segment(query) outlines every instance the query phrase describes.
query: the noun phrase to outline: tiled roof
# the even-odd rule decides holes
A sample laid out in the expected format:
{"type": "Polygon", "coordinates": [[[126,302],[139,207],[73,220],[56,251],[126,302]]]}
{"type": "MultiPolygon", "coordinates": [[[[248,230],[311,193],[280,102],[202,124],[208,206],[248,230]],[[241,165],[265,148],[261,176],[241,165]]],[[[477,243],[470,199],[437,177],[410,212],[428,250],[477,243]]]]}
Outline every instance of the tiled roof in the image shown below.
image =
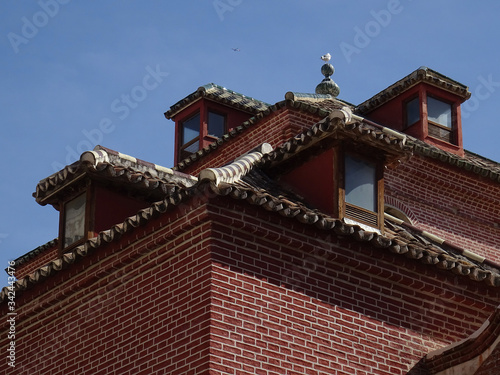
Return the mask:
{"type": "MultiPolygon", "coordinates": [[[[365,243],[424,263],[496,287],[500,285],[500,271],[496,264],[465,256],[466,252],[438,241],[412,228],[386,219],[384,235],[376,233],[332,217],[310,207],[299,197],[288,191],[266,175],[265,170],[290,158],[300,150],[313,146],[328,137],[338,135],[360,139],[395,156],[405,155],[410,151],[403,134],[359,121],[340,121],[341,111],[337,107],[325,109],[323,102],[311,103],[302,99],[298,101],[287,100],[270,107],[240,126],[231,137],[260,120],[263,116],[284,106],[320,114],[324,119],[274,150],[259,155],[250,153],[238,163],[220,168],[214,168],[200,179],[130,157],[99,146],[93,151],[82,154],[81,160],[40,182],[34,195],[41,204],[51,203],[51,197],[62,187],[87,173],[92,177],[105,179],[143,191],[158,191],[159,200],[146,209],[141,210],[135,215],[90,239],[84,244],[16,282],[16,289],[22,291],[54,274],[107,243],[118,241],[122,234],[129,232],[188,200],[205,189],[209,189],[216,194],[257,206],[305,224],[365,243]]],[[[468,163],[472,164],[481,161],[488,171],[499,166],[468,152],[468,163]]],[[[423,153],[434,146],[414,142],[413,147],[423,153]]],[[[451,155],[438,149],[437,157],[451,163],[451,155]]],[[[4,288],[0,293],[0,302],[6,298],[8,290],[4,288]]],[[[427,156],[434,157],[434,152],[427,156]]]]}
{"type": "Polygon", "coordinates": [[[180,188],[194,185],[198,180],[193,177],[173,170],[140,160],[97,145],[94,151],[87,151],[82,154],[80,160],[39,182],[33,195],[38,203],[42,205],[57,203],[57,199],[60,188],[79,179],[86,174],[95,179],[106,180],[124,186],[128,189],[149,197],[153,200],[158,200],[180,188]]]}
{"type": "MultiPolygon", "coordinates": [[[[213,177],[201,180],[195,185],[172,190],[169,195],[133,216],[90,239],[84,244],[79,246],[29,275],[22,278],[15,283],[17,291],[21,292],[40,282],[63,269],[104,245],[119,240],[123,234],[131,231],[195,196],[208,189],[212,192],[209,196],[223,196],[253,205],[307,225],[311,225],[323,230],[330,231],[338,235],[404,256],[444,270],[448,270],[476,281],[484,282],[489,286],[500,287],[500,272],[495,264],[490,264],[464,256],[464,252],[452,246],[446,246],[421,232],[386,219],[384,234],[368,231],[358,225],[348,224],[309,207],[291,192],[287,191],[275,181],[268,177],[262,169],[257,166],[259,157],[255,157],[246,173],[241,173],[235,168],[227,168],[235,176],[217,180],[218,172],[207,175],[213,177]]],[[[0,294],[0,302],[4,301],[8,294],[8,289],[4,287],[0,294]]]]}
{"type": "Polygon", "coordinates": [[[297,157],[299,151],[312,147],[316,144],[327,138],[340,139],[352,139],[382,150],[387,154],[387,162],[389,163],[411,156],[411,148],[406,145],[405,137],[400,136],[392,131],[388,132],[386,128],[373,126],[362,122],[352,121],[345,122],[341,118],[335,117],[336,112],[332,111],[330,115],[294,137],[263,157],[263,165],[270,167],[283,162],[288,158],[297,157]]]}
{"type": "Polygon", "coordinates": [[[288,100],[300,102],[303,102],[307,104],[315,104],[322,108],[326,110],[339,109],[343,107],[347,106],[354,110],[355,106],[352,104],[345,101],[339,99],[331,95],[327,94],[316,94],[293,92],[287,92],[285,95],[285,99],[288,100]]]}
{"type": "Polygon", "coordinates": [[[456,95],[460,97],[464,100],[470,98],[471,94],[468,89],[468,87],[427,67],[422,66],[397,82],[357,106],[356,113],[363,114],[372,110],[387,102],[420,82],[424,82],[440,88],[456,95]]]}
{"type": "Polygon", "coordinates": [[[264,155],[272,151],[271,145],[265,143],[256,149],[240,157],[229,165],[218,168],[208,168],[202,171],[199,176],[199,180],[211,180],[217,185],[222,182],[227,183],[231,183],[240,179],[251,171],[264,155]]]}
{"type": "Polygon", "coordinates": [[[56,238],[42,245],[37,247],[29,252],[19,257],[14,260],[14,267],[17,267],[23,264],[36,257],[40,254],[47,250],[55,247],[58,243],[58,239],[56,238]]]}
{"type": "MultiPolygon", "coordinates": [[[[320,100],[312,100],[303,94],[289,92],[285,95],[289,98],[270,106],[264,111],[246,121],[208,146],[192,154],[187,158],[179,162],[173,169],[181,171],[203,157],[213,152],[225,143],[229,141],[260,121],[271,113],[286,107],[298,110],[307,113],[316,114],[321,117],[325,118],[345,107],[350,105],[336,99],[331,100],[322,98],[329,95],[320,95],[314,94],[314,98],[320,100]],[[299,99],[293,101],[291,98],[299,99]]],[[[350,124],[345,130],[346,134],[352,130],[351,136],[364,135],[366,140],[375,141],[377,137],[386,139],[382,142],[386,142],[390,137],[387,137],[390,131],[393,135],[393,139],[396,132],[392,131],[382,126],[378,126],[378,130],[372,125],[364,123],[356,126],[350,124]]],[[[307,134],[302,136],[307,138],[307,134]]],[[[383,145],[379,141],[378,145],[383,145]]]]}
{"type": "MultiPolygon", "coordinates": [[[[402,136],[406,136],[407,141],[407,145],[411,147],[414,153],[450,164],[490,179],[497,182],[500,182],[500,163],[486,158],[475,153],[465,150],[465,156],[461,157],[455,154],[448,152],[437,147],[400,132],[393,130],[394,133],[398,133],[402,136]]],[[[319,101],[311,102],[310,106],[316,106],[326,111],[331,111],[331,107],[332,105],[328,99],[323,101],[319,101]]],[[[371,123],[364,119],[360,122],[367,123],[371,123]]],[[[380,125],[380,128],[389,129],[387,128],[380,125]]]]}
{"type": "Polygon", "coordinates": [[[466,150],[463,158],[434,146],[412,137],[408,137],[408,143],[412,145],[415,154],[417,154],[444,162],[466,170],[479,175],[490,179],[496,182],[500,182],[500,163],[491,160],[466,150]]]}
{"type": "Polygon", "coordinates": [[[210,82],[209,84],[199,87],[196,91],[174,104],[165,114],[166,119],[170,119],[193,102],[202,97],[205,97],[220,103],[227,105],[255,114],[266,110],[269,104],[241,94],[210,82]]]}

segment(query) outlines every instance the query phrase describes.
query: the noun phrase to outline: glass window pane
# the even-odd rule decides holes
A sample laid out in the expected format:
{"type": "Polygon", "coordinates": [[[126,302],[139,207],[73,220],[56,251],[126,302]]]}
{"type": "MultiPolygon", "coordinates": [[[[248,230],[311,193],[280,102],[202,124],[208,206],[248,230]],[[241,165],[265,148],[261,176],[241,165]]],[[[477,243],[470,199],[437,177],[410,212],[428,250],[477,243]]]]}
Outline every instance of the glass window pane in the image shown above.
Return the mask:
{"type": "Polygon", "coordinates": [[[182,123],[182,143],[183,145],[187,143],[195,138],[199,136],[200,126],[200,115],[198,114],[194,116],[187,120],[182,123]]]}
{"type": "Polygon", "coordinates": [[[345,198],[346,202],[373,212],[377,212],[377,203],[376,188],[377,184],[376,173],[376,165],[355,157],[346,154],[345,159],[345,198]]]}
{"type": "Polygon", "coordinates": [[[225,116],[217,113],[212,112],[208,112],[208,135],[215,137],[220,137],[225,134],[225,116]]]}
{"type": "Polygon", "coordinates": [[[64,247],[68,246],[77,241],[84,238],[85,230],[85,212],[86,194],[81,194],[81,195],[67,203],[66,203],[65,207],[64,218],[65,221],[64,226],[64,247]]]}
{"type": "Polygon", "coordinates": [[[182,149],[184,151],[190,153],[194,153],[198,151],[199,149],[199,140],[197,140],[197,141],[182,149]]]}
{"type": "Polygon", "coordinates": [[[447,103],[441,101],[428,96],[427,98],[428,120],[450,128],[452,123],[451,120],[451,105],[447,103]]]}
{"type": "Polygon", "coordinates": [[[419,97],[417,97],[409,101],[406,105],[406,125],[409,126],[413,125],[416,122],[420,119],[420,112],[419,103],[420,105],[419,97]]]}

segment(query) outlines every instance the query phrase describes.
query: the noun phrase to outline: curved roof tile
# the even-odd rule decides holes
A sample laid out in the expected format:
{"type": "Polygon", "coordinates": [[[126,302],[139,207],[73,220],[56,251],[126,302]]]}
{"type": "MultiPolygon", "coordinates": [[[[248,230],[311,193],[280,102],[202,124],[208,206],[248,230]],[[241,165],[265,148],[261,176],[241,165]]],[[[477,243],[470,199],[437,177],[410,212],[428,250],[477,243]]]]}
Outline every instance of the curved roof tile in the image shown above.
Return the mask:
{"type": "Polygon", "coordinates": [[[94,179],[105,180],[124,186],[128,189],[152,196],[152,198],[157,200],[177,189],[194,185],[198,181],[195,177],[131,157],[103,147],[98,145],[93,151],[84,152],[81,156],[80,160],[70,165],[39,182],[33,195],[38,203],[42,205],[58,203],[57,192],[65,185],[73,182],[87,175],[94,179]]]}
{"type": "Polygon", "coordinates": [[[202,97],[205,97],[224,104],[252,113],[258,113],[267,109],[270,105],[259,100],[246,96],[213,83],[210,83],[200,87],[194,92],[171,106],[169,110],[164,114],[167,119],[170,119],[193,102],[202,97]]]}
{"type": "MultiPolygon", "coordinates": [[[[368,231],[357,225],[348,224],[338,219],[333,218],[316,210],[309,208],[286,193],[280,194],[281,188],[262,173],[258,168],[253,168],[251,174],[231,183],[219,182],[216,186],[215,182],[201,181],[192,187],[184,187],[174,191],[168,196],[109,229],[101,232],[94,238],[87,240],[85,244],[79,246],[29,275],[15,282],[15,289],[20,292],[25,290],[67,267],[105,244],[116,241],[125,233],[130,232],[173,207],[177,206],[196,195],[202,190],[207,188],[217,195],[246,202],[307,225],[313,225],[322,230],[332,231],[338,235],[350,237],[354,240],[368,243],[374,246],[445,270],[449,270],[459,275],[497,287],[500,286],[500,275],[498,269],[488,268],[449,249],[445,249],[437,243],[395,223],[386,221],[386,231],[384,235],[368,231]]],[[[4,287],[0,293],[0,303],[6,300],[10,288],[4,287]]]]}

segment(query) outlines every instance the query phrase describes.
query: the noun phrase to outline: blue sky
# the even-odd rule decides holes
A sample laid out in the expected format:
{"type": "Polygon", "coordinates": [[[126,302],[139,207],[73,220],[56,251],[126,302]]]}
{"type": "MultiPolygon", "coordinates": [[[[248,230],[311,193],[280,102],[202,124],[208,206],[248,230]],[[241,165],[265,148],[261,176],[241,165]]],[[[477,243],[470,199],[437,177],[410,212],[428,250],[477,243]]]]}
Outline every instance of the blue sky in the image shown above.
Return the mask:
{"type": "Polygon", "coordinates": [[[500,100],[499,40],[500,36],[500,2],[493,0],[474,1],[348,0],[299,0],[116,1],[41,0],[39,1],[0,1],[0,104],[1,112],[0,161],[0,196],[2,207],[0,222],[0,270],[10,261],[58,236],[58,213],[50,206],[40,207],[32,196],[38,181],[77,159],[82,152],[99,144],[169,168],[173,162],[173,123],[162,116],[169,106],[210,81],[269,103],[281,101],[287,91],[312,92],[322,78],[320,56],[329,51],[336,71],[332,77],[341,88],[340,98],[354,104],[360,103],[424,64],[470,87],[473,98],[463,105],[463,130],[466,149],[500,162],[498,139],[500,130],[496,114],[500,100]]]}

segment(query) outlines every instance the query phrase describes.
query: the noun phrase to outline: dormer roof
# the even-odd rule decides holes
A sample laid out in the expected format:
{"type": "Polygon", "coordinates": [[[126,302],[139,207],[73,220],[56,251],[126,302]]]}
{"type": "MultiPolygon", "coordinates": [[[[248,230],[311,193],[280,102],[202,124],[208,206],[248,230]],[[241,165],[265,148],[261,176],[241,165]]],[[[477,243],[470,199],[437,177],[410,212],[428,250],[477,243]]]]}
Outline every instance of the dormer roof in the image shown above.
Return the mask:
{"type": "Polygon", "coordinates": [[[468,87],[444,75],[425,66],[421,66],[416,70],[411,73],[357,106],[355,112],[361,114],[365,114],[386,103],[397,96],[408,90],[419,83],[426,83],[439,88],[457,96],[461,99],[462,102],[470,98],[471,94],[468,87]]]}
{"type": "Polygon", "coordinates": [[[64,194],[65,187],[82,179],[85,175],[94,180],[105,181],[122,187],[143,196],[148,196],[150,200],[158,200],[173,190],[194,185],[198,179],[189,175],[132,157],[101,146],[96,146],[93,151],[87,151],[82,154],[79,160],[39,182],[33,195],[38,203],[42,205],[48,204],[57,205],[62,194],[64,194]]]}
{"type": "Polygon", "coordinates": [[[227,105],[252,114],[256,114],[265,110],[269,107],[269,104],[244,95],[215,84],[213,82],[199,87],[196,91],[195,91],[171,106],[169,110],[164,114],[167,119],[171,119],[178,113],[193,103],[201,98],[206,98],[222,104],[227,105]]]}

